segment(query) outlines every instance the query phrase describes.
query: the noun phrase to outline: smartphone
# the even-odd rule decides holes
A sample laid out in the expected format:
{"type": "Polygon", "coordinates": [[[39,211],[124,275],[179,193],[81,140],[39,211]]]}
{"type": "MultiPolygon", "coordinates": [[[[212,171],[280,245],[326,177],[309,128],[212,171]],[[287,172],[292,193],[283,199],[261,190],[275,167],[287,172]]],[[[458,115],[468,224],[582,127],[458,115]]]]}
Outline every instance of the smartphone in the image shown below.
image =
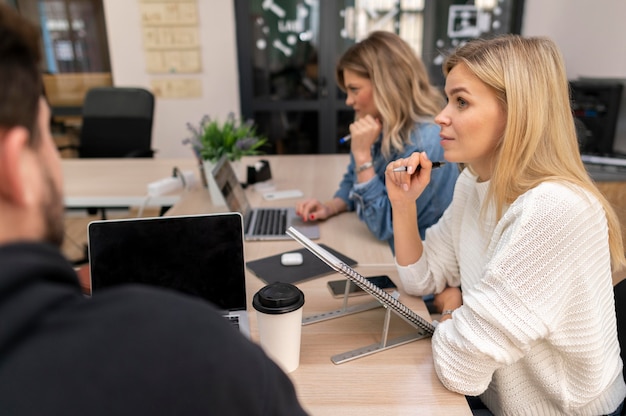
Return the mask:
{"type": "MultiPolygon", "coordinates": [[[[338,298],[343,297],[345,293],[346,283],[350,284],[348,296],[356,296],[363,295],[367,293],[351,281],[345,279],[341,280],[328,281],[328,287],[333,297],[338,298]]],[[[369,281],[384,290],[390,292],[397,288],[391,279],[386,275],[381,275],[377,276],[367,277],[369,281]]]]}

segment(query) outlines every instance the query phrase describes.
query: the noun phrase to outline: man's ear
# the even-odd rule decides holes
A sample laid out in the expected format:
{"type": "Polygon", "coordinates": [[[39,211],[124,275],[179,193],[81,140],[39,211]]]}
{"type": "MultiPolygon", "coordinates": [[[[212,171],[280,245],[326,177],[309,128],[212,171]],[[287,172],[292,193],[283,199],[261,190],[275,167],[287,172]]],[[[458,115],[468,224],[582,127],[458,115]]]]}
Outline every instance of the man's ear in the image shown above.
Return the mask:
{"type": "Polygon", "coordinates": [[[29,134],[28,130],[23,127],[15,127],[8,129],[0,130],[0,197],[17,205],[23,206],[26,202],[28,198],[27,194],[26,174],[26,167],[22,165],[27,161],[27,157],[29,134]]]}

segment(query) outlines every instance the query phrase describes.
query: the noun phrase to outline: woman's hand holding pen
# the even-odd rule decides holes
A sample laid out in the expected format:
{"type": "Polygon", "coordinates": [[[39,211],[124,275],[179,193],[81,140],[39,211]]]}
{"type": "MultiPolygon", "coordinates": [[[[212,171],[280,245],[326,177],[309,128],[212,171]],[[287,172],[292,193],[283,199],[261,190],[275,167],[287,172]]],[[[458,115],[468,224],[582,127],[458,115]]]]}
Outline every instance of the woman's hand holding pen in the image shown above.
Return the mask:
{"type": "Polygon", "coordinates": [[[432,168],[432,164],[425,152],[416,152],[407,158],[393,161],[388,164],[385,172],[386,180],[386,186],[389,198],[392,203],[397,202],[409,201],[413,202],[419,197],[430,181],[430,176],[432,168]],[[407,170],[397,170],[405,166],[407,170]]]}

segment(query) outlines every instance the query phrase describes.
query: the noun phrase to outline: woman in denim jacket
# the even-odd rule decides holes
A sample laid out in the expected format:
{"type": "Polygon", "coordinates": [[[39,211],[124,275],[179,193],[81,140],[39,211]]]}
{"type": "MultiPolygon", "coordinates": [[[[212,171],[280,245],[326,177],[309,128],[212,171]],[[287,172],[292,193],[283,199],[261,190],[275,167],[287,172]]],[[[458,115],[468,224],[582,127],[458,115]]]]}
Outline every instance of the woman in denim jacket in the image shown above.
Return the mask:
{"type": "MultiPolygon", "coordinates": [[[[389,32],[373,32],[365,39],[349,48],[340,59],[336,69],[337,85],[347,93],[346,104],[354,108],[355,120],[350,126],[350,162],[333,200],[322,202],[314,198],[299,202],[295,208],[304,221],[324,220],[345,211],[356,211],[358,216],[378,239],[388,241],[393,252],[393,232],[390,206],[385,185],[385,168],[390,161],[406,157],[414,152],[426,152],[434,160],[443,160],[443,150],[440,145],[439,128],[433,121],[434,116],[440,111],[444,103],[443,97],[437,89],[430,85],[424,64],[409,45],[397,35],[389,32]]],[[[451,201],[453,190],[459,171],[455,164],[445,164],[442,168],[434,172],[429,186],[416,202],[420,221],[420,232],[423,236],[426,229],[437,221],[451,201]]]]}

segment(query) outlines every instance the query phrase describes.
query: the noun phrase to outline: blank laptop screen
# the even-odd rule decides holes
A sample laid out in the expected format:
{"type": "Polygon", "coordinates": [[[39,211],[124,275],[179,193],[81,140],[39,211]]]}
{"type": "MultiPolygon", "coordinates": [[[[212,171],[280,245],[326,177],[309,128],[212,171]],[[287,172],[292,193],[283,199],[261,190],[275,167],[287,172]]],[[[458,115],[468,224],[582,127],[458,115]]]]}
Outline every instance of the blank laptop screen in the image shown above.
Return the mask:
{"type": "Polygon", "coordinates": [[[98,289],[129,283],[138,283],[160,286],[200,297],[211,302],[218,308],[223,310],[246,309],[246,300],[242,224],[242,217],[238,212],[211,215],[149,218],[145,219],[95,221],[89,224],[89,245],[92,291],[96,297],[98,289]]]}

